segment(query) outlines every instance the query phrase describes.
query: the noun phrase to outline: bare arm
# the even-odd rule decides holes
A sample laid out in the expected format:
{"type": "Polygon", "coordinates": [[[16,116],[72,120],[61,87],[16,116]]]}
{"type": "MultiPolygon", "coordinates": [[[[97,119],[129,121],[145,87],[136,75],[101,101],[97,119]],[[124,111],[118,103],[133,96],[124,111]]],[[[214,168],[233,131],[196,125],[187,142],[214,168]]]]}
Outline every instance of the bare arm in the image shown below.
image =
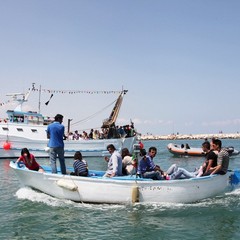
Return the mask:
{"type": "Polygon", "coordinates": [[[218,165],[217,167],[213,168],[214,169],[211,174],[212,175],[220,171],[222,167],[222,165],[218,165]]]}
{"type": "Polygon", "coordinates": [[[212,167],[213,161],[211,158],[208,163],[207,167],[205,171],[206,174],[210,169],[212,167]]]}

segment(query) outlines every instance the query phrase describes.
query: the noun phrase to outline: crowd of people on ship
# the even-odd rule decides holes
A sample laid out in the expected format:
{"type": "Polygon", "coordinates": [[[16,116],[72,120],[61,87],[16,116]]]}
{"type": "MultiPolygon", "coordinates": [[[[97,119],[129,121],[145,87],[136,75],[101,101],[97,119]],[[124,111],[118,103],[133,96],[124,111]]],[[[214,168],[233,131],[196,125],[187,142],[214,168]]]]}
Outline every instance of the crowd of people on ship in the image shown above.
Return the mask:
{"type": "Polygon", "coordinates": [[[119,126],[115,126],[114,124],[108,128],[101,128],[101,130],[96,129],[92,129],[88,132],[84,130],[80,132],[79,130],[75,130],[74,132],[70,132],[67,137],[67,139],[72,140],[87,140],[94,139],[92,140],[103,139],[111,139],[116,138],[131,137],[137,134],[136,133],[136,132],[133,124],[129,125],[119,126]]]}

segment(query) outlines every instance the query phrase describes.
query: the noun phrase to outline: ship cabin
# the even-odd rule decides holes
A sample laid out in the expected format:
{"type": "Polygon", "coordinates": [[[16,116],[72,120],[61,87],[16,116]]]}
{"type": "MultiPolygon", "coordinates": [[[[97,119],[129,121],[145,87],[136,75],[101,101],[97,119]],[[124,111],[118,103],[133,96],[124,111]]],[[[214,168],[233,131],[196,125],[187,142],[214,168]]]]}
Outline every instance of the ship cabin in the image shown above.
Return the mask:
{"type": "Polygon", "coordinates": [[[46,125],[50,124],[53,120],[53,119],[49,117],[45,117],[41,114],[36,112],[31,111],[25,112],[20,111],[8,110],[7,113],[9,122],[12,123],[18,123],[34,125],[46,125]]]}

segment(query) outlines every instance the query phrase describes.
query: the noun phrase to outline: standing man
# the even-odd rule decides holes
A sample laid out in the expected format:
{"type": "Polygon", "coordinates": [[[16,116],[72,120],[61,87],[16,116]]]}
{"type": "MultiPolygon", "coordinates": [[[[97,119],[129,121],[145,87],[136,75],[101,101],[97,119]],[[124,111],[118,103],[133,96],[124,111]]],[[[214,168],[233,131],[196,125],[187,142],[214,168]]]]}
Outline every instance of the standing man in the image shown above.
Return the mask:
{"type": "Polygon", "coordinates": [[[109,162],[108,163],[108,167],[106,173],[105,172],[104,177],[110,177],[121,176],[122,174],[122,158],[119,152],[118,152],[113,144],[109,144],[107,147],[107,149],[111,155],[110,159],[107,157],[105,157],[105,161],[109,162]]]}
{"type": "Polygon", "coordinates": [[[52,173],[57,173],[56,160],[57,156],[58,156],[60,164],[60,166],[62,174],[66,174],[66,168],[64,156],[64,144],[63,140],[65,136],[64,132],[65,130],[64,126],[62,124],[63,120],[63,116],[61,114],[57,114],[55,117],[55,121],[47,126],[47,137],[49,140],[48,147],[50,148],[49,153],[49,155],[51,163],[52,173]]]}

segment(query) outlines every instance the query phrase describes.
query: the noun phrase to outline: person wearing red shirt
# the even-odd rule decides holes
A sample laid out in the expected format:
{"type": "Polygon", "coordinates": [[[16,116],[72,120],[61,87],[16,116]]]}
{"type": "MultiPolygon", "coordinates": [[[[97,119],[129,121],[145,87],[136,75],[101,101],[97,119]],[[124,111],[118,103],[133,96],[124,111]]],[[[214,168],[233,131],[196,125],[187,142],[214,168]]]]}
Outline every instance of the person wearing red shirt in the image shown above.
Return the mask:
{"type": "Polygon", "coordinates": [[[21,151],[21,155],[16,162],[16,163],[21,162],[23,162],[26,167],[30,170],[42,172],[44,172],[43,168],[39,165],[35,159],[34,155],[30,153],[28,149],[27,148],[23,148],[21,151]]]}

